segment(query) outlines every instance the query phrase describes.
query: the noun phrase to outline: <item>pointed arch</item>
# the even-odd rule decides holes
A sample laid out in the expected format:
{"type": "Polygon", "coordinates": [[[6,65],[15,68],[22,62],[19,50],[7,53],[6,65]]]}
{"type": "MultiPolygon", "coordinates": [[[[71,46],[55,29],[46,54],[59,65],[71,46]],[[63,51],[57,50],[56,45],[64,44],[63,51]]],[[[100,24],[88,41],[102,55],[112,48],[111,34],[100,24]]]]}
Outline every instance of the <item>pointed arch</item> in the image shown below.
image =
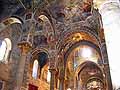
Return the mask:
{"type": "Polygon", "coordinates": [[[103,70],[101,69],[99,65],[94,62],[90,61],[86,61],[82,63],[77,67],[77,68],[75,72],[75,76],[77,76],[79,72],[80,73],[85,67],[85,66],[92,65],[90,66],[95,65],[98,70],[100,70],[100,71],[103,75],[103,70]]]}

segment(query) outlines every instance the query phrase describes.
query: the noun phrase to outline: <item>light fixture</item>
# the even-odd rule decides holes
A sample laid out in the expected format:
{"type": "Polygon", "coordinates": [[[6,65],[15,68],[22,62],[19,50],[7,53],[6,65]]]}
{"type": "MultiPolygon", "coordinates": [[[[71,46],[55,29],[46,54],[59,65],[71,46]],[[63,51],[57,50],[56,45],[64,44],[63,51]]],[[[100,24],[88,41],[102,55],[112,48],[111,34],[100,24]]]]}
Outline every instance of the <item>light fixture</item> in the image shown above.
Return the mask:
{"type": "Polygon", "coordinates": [[[91,57],[92,53],[91,49],[87,47],[83,47],[82,50],[81,56],[85,58],[87,58],[91,57]]]}

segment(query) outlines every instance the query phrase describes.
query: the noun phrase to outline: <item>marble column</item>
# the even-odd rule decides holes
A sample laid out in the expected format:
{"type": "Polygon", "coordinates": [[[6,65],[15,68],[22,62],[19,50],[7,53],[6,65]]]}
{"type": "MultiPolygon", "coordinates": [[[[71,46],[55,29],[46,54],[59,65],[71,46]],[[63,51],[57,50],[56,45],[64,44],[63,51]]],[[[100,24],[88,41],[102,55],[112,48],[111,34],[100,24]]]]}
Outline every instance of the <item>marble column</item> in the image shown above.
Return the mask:
{"type": "Polygon", "coordinates": [[[19,49],[20,47],[21,53],[21,58],[18,64],[18,69],[16,77],[17,75],[16,80],[17,78],[16,82],[16,85],[14,90],[23,90],[21,89],[23,80],[24,70],[25,67],[26,57],[28,53],[31,48],[31,47],[30,43],[26,42],[22,42],[18,43],[18,45],[19,49]]]}
{"type": "Polygon", "coordinates": [[[51,56],[49,59],[49,66],[50,66],[49,70],[51,74],[50,83],[50,90],[55,90],[56,86],[55,88],[56,84],[55,76],[56,74],[56,61],[55,63],[56,59],[56,51],[54,50],[52,50],[50,54],[51,56]]]}

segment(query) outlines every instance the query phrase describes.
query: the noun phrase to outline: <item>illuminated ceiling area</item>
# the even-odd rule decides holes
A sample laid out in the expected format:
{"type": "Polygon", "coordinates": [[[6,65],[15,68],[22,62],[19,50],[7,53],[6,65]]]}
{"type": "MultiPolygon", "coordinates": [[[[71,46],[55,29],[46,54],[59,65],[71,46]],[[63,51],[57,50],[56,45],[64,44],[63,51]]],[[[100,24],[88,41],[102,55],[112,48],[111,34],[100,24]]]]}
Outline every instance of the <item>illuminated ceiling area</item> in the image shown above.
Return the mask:
{"type": "MultiPolygon", "coordinates": [[[[98,66],[99,60],[100,60],[100,56],[97,50],[90,46],[86,45],[81,45],[79,46],[72,50],[72,51],[69,55],[67,59],[67,65],[66,74],[66,78],[68,85],[67,84],[68,90],[69,90],[69,86],[70,87],[73,85],[69,84],[73,82],[71,81],[73,78],[74,77],[78,76],[76,77],[78,78],[76,82],[78,83],[76,87],[77,89],[78,90],[84,89],[83,88],[86,83],[85,89],[86,87],[86,90],[91,90],[95,89],[96,90],[96,88],[100,90],[103,90],[103,86],[104,86],[102,82],[99,82],[101,81],[97,78],[99,78],[103,79],[103,74],[101,70],[98,66]],[[97,79],[92,79],[89,81],[88,79],[92,78],[93,76],[97,79]]],[[[72,90],[71,88],[70,90],[72,90]]]]}
{"type": "Polygon", "coordinates": [[[76,69],[77,69],[78,66],[84,62],[89,61],[91,61],[95,63],[98,63],[98,61],[100,58],[99,53],[93,48],[87,45],[80,45],[80,46],[76,48],[72,51],[68,57],[68,58],[67,62],[68,61],[67,65],[68,63],[68,67],[70,71],[71,72],[72,72],[76,69]]]}

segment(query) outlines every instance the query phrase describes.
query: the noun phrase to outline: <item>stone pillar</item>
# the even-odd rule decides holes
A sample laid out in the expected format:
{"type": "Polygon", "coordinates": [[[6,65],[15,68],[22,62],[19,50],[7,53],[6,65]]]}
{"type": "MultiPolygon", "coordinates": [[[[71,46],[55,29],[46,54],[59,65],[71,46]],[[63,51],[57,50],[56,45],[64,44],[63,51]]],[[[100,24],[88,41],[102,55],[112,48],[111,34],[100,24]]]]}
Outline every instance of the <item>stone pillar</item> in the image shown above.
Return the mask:
{"type": "Polygon", "coordinates": [[[103,44],[102,42],[101,50],[103,59],[103,63],[105,76],[107,87],[107,89],[105,90],[113,90],[111,77],[110,72],[109,62],[108,59],[107,50],[105,42],[103,44]]]}
{"type": "Polygon", "coordinates": [[[59,86],[59,90],[65,90],[64,80],[64,76],[62,79],[62,77],[58,80],[60,80],[59,86]]]}
{"type": "Polygon", "coordinates": [[[63,55],[64,57],[63,52],[61,52],[59,56],[58,60],[59,74],[59,90],[65,90],[65,73],[64,64],[64,60],[63,55]]]}
{"type": "Polygon", "coordinates": [[[49,66],[50,66],[49,70],[51,74],[50,85],[50,90],[55,90],[56,83],[54,82],[56,82],[55,78],[56,72],[56,58],[57,60],[56,51],[55,50],[51,50],[50,54],[51,56],[49,59],[49,66]]]}
{"type": "MultiPolygon", "coordinates": [[[[109,60],[109,63],[111,69],[110,69],[112,80],[112,84],[113,82],[114,87],[116,87],[120,86],[120,80],[119,82],[120,77],[119,68],[120,64],[119,63],[119,56],[120,56],[118,52],[119,49],[120,51],[120,41],[117,39],[120,38],[120,29],[119,31],[120,25],[120,1],[118,0],[108,0],[105,4],[104,3],[100,9],[100,11],[102,18],[103,24],[105,37],[107,48],[109,60]]],[[[105,65],[106,69],[105,67],[106,70],[109,66],[107,65],[105,65]]]]}
{"type": "Polygon", "coordinates": [[[51,73],[51,77],[50,84],[50,90],[55,90],[55,86],[56,84],[55,83],[56,79],[55,81],[56,70],[54,69],[49,69],[51,73]]]}
{"type": "Polygon", "coordinates": [[[17,73],[16,77],[17,75],[16,80],[17,78],[16,82],[16,86],[14,90],[23,90],[21,89],[23,80],[24,70],[25,65],[26,57],[28,53],[31,48],[31,47],[30,43],[23,41],[25,42],[22,42],[18,43],[18,47],[20,48],[21,52],[21,58],[18,64],[18,69],[17,73]]]}

